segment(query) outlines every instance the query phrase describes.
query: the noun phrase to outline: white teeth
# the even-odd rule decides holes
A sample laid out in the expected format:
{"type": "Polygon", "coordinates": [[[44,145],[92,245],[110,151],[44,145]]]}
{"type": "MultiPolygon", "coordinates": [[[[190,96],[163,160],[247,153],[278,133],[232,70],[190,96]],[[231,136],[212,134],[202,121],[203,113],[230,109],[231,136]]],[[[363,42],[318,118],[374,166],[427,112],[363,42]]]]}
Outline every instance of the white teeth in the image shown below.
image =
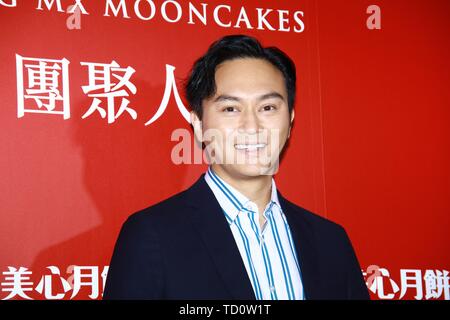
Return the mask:
{"type": "Polygon", "coordinates": [[[237,144],[236,143],[235,148],[239,150],[244,150],[244,149],[249,151],[256,150],[259,148],[262,148],[266,146],[266,144],[237,144]]]}

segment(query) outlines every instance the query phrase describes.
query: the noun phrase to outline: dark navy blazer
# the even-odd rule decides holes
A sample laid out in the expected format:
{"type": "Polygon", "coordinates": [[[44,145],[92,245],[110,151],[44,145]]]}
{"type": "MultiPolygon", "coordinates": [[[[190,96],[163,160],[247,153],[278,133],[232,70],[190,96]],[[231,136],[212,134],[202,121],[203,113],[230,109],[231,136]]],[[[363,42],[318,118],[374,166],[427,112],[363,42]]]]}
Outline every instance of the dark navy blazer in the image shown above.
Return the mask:
{"type": "MultiPolygon", "coordinates": [[[[108,299],[243,299],[247,300],[256,299],[238,248],[230,228],[218,202],[202,175],[198,181],[188,189],[166,200],[130,216],[123,226],[117,241],[110,265],[103,298],[108,299]]],[[[367,288],[363,279],[360,267],[349,239],[344,229],[340,226],[291,203],[278,193],[280,203],[290,227],[298,256],[306,299],[369,299],[367,288]]]]}

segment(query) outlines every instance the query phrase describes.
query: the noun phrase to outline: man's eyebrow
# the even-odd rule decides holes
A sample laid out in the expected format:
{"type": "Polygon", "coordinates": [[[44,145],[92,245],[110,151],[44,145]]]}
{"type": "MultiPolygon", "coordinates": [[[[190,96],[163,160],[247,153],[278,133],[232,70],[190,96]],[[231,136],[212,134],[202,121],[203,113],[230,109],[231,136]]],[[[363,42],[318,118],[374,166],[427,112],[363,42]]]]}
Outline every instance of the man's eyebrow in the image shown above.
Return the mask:
{"type": "Polygon", "coordinates": [[[238,102],[242,100],[238,97],[228,95],[224,95],[222,94],[215,98],[213,102],[231,101],[236,101],[238,102]]]}
{"type": "Polygon", "coordinates": [[[265,94],[259,97],[258,96],[258,101],[260,101],[273,98],[278,98],[284,101],[285,100],[283,96],[280,93],[276,92],[271,92],[266,94],[265,94]]]}
{"type": "MultiPolygon", "coordinates": [[[[224,94],[222,94],[215,98],[213,102],[232,101],[236,102],[240,102],[242,99],[238,97],[224,94]]],[[[271,93],[264,94],[258,97],[257,100],[258,101],[262,101],[267,99],[276,98],[280,99],[284,101],[285,100],[283,96],[280,93],[276,92],[269,92],[271,93]]]]}

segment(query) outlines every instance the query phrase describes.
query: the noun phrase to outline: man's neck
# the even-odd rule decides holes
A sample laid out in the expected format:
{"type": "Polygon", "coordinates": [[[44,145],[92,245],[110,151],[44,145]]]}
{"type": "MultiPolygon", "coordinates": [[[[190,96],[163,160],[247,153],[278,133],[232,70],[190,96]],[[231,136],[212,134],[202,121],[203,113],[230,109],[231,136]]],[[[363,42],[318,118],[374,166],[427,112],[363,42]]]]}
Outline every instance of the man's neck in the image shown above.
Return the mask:
{"type": "Polygon", "coordinates": [[[238,177],[229,175],[227,172],[218,166],[212,166],[212,168],[217,175],[222,179],[257,205],[259,213],[260,219],[264,212],[265,207],[270,202],[271,196],[272,176],[268,175],[264,175],[253,177],[238,177]]]}

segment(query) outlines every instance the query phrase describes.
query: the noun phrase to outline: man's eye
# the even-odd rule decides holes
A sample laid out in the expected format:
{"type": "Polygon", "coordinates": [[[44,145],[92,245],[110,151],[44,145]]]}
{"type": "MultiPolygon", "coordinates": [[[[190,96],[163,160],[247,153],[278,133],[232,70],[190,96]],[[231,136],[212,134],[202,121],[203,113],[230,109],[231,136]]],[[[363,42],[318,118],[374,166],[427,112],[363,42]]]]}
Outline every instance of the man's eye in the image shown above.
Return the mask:
{"type": "Polygon", "coordinates": [[[276,110],[276,106],[272,105],[265,105],[267,106],[263,106],[262,109],[263,111],[267,111],[276,110]]]}
{"type": "Polygon", "coordinates": [[[221,111],[226,112],[234,112],[238,110],[234,107],[230,106],[228,107],[226,107],[221,111]]]}

